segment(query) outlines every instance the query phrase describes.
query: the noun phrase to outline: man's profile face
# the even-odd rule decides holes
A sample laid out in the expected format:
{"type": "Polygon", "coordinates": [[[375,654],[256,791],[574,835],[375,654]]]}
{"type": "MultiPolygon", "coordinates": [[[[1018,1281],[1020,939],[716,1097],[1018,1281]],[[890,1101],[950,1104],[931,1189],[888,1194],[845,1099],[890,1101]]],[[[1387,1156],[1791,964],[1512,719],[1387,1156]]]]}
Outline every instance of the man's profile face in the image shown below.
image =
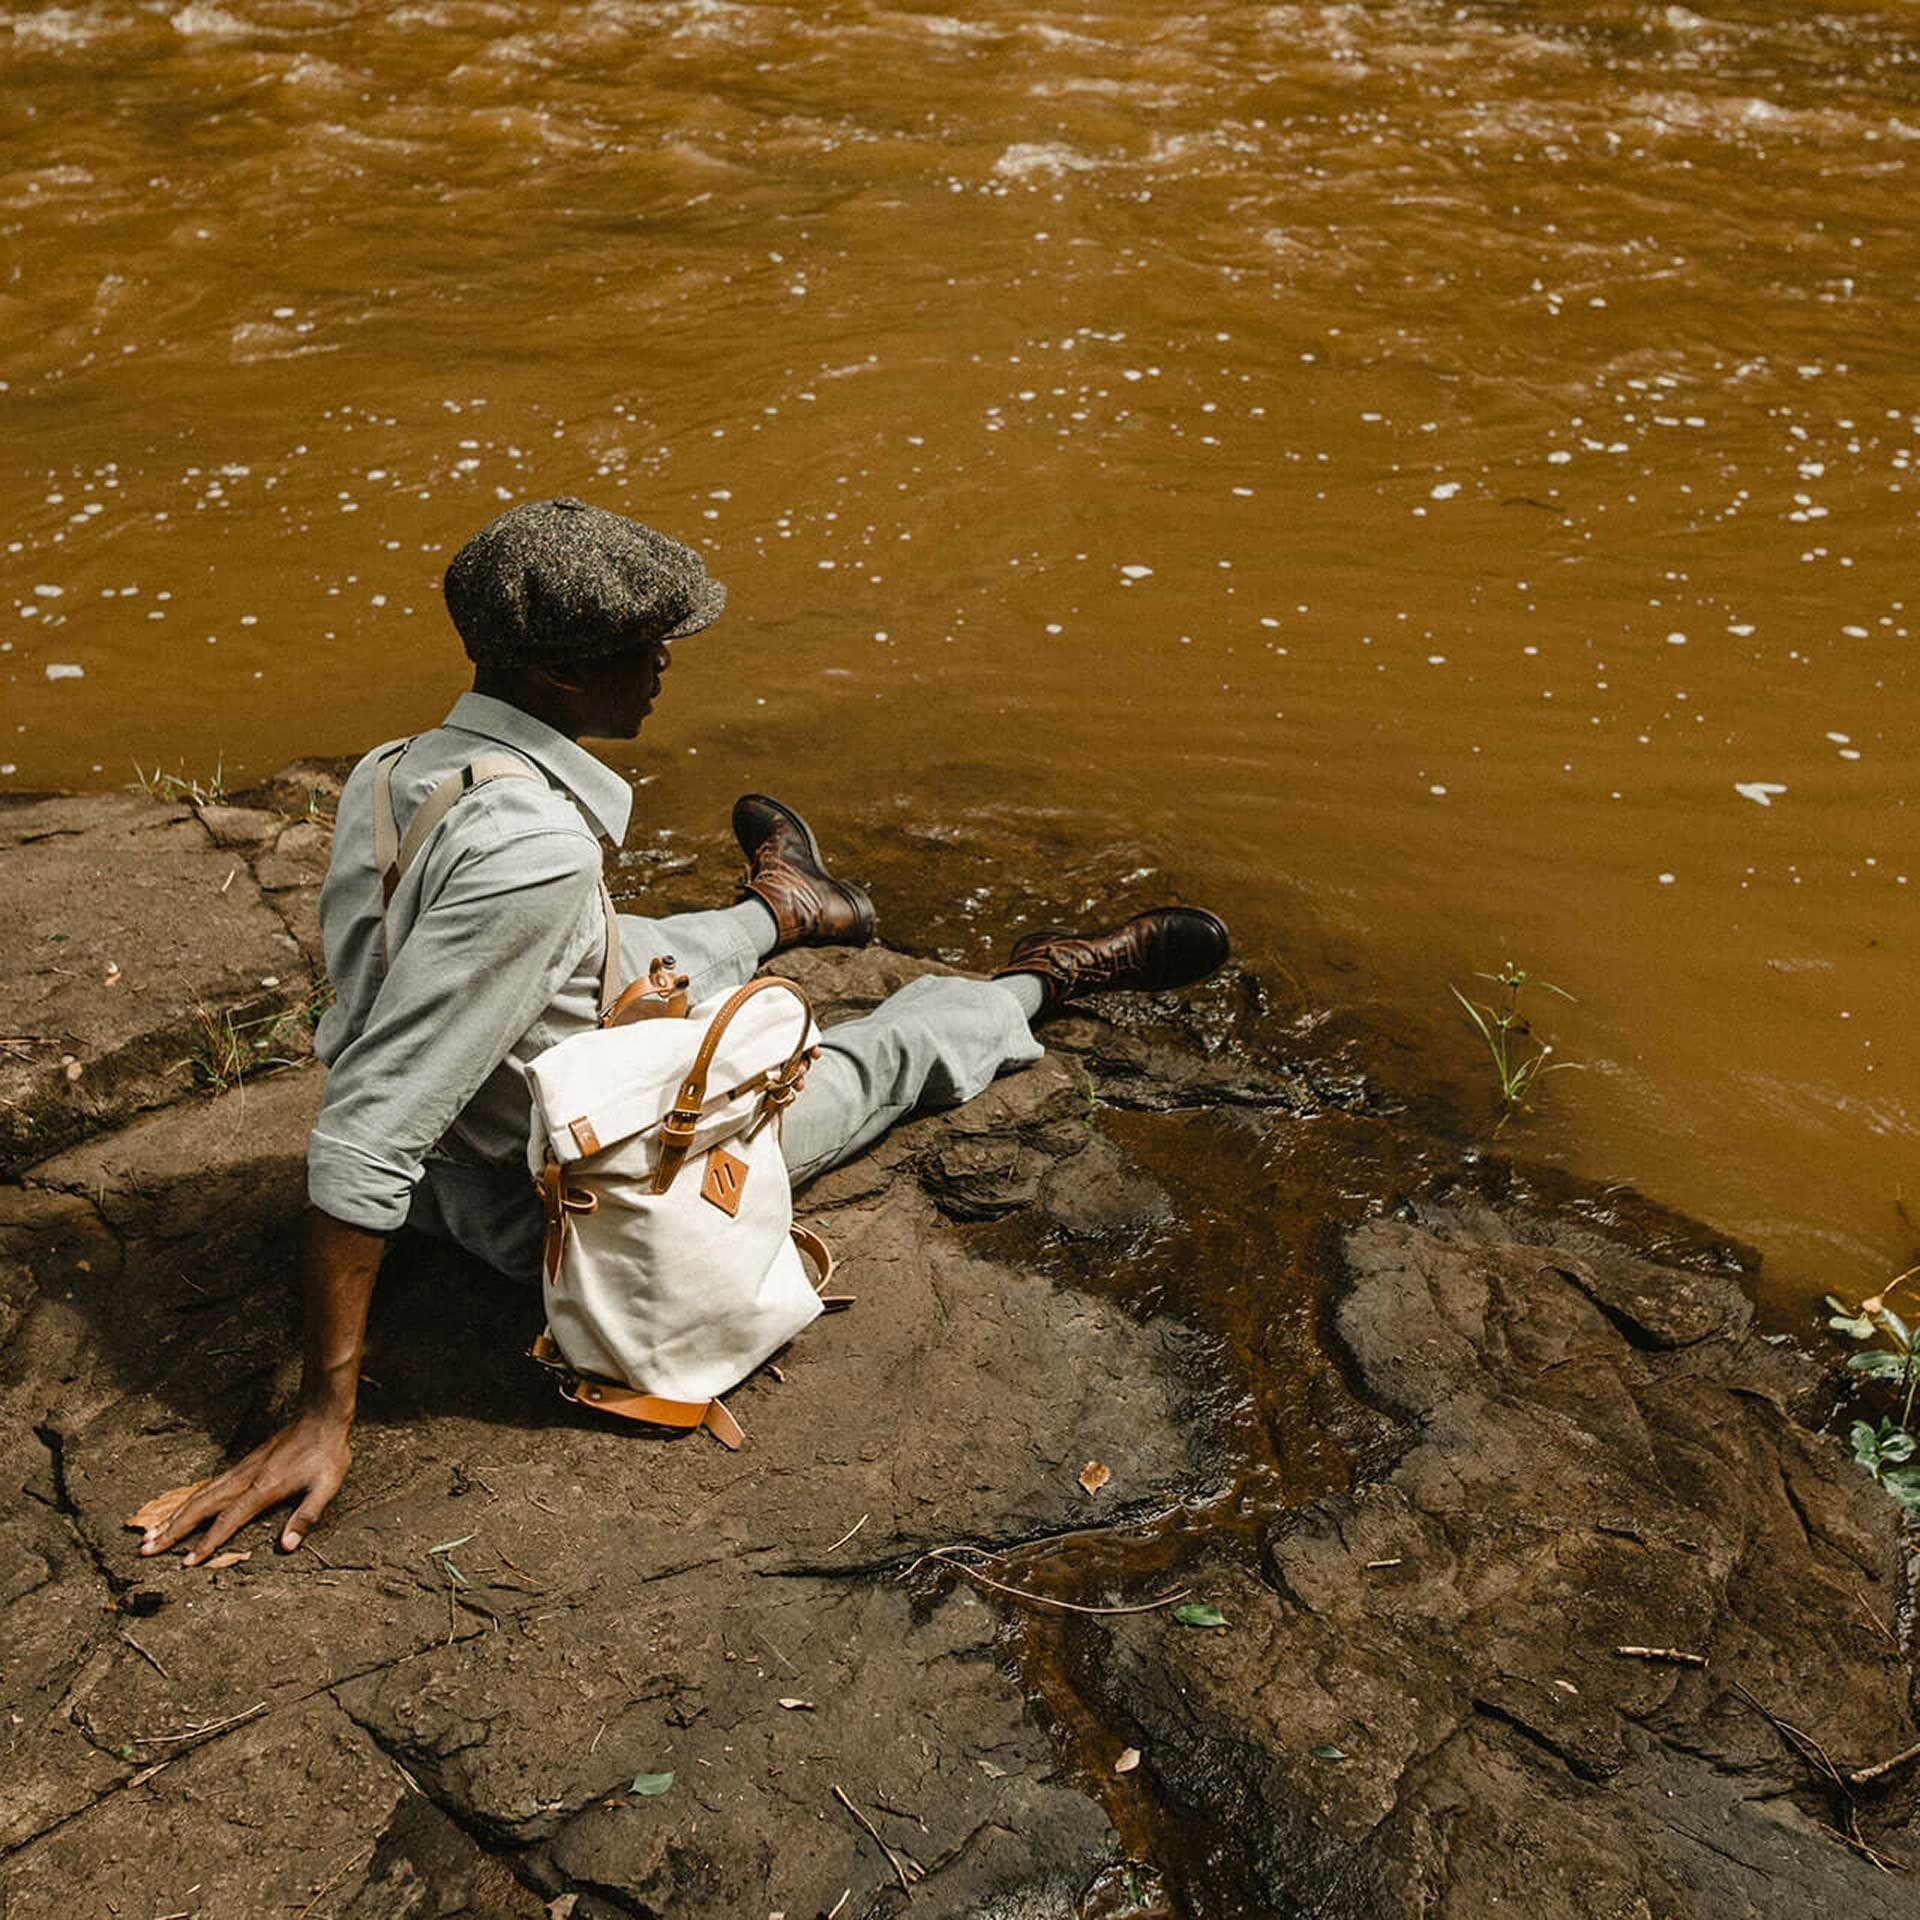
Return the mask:
{"type": "Polygon", "coordinates": [[[591,717],[583,731],[596,738],[630,739],[636,736],[659,695],[662,678],[671,662],[670,642],[659,641],[587,662],[576,668],[573,675],[582,697],[582,706],[591,717]]]}

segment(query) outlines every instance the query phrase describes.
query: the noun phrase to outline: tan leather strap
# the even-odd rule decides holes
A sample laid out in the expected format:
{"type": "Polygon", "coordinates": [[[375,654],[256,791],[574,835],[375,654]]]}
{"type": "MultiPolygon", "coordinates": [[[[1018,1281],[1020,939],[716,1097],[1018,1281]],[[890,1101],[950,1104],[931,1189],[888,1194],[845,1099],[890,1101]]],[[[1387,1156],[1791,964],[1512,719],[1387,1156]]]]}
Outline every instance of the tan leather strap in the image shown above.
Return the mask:
{"type": "Polygon", "coordinates": [[[809,1228],[794,1225],[790,1227],[791,1237],[804,1256],[812,1262],[817,1274],[815,1290],[825,1311],[843,1310],[855,1303],[854,1295],[830,1294],[826,1291],[836,1269],[837,1262],[822,1237],[809,1228]]]}
{"type": "Polygon", "coordinates": [[[562,1396],[574,1403],[589,1406],[595,1410],[651,1424],[682,1428],[703,1428],[730,1450],[739,1450],[745,1434],[722,1401],[716,1398],[703,1402],[684,1402],[671,1400],[575,1375],[561,1386],[562,1396]]]}
{"type": "Polygon", "coordinates": [[[561,1396],[572,1403],[633,1420],[682,1429],[703,1428],[728,1449],[737,1451],[744,1441],[744,1432],[719,1398],[691,1403],[643,1393],[618,1383],[582,1373],[568,1366],[549,1334],[543,1331],[528,1352],[531,1358],[559,1374],[561,1396]]]}
{"type": "MultiPolygon", "coordinates": [[[[376,766],[374,812],[375,864],[380,877],[382,904],[382,968],[392,965],[387,909],[403,878],[445,816],[466,793],[499,778],[537,780],[542,778],[516,756],[486,753],[437,784],[416,809],[403,838],[399,833],[392,795],[392,770],[412,742],[410,738],[385,752],[376,766]]],[[[604,1023],[618,996],[620,942],[617,910],[603,878],[599,886],[605,929],[598,1012],[604,1023]]]]}
{"type": "Polygon", "coordinates": [[[571,1214],[591,1214],[598,1209],[598,1195],[587,1189],[568,1187],[564,1167],[549,1158],[536,1180],[546,1224],[543,1254],[543,1269],[549,1285],[557,1281],[565,1250],[571,1214]]]}
{"type": "Polygon", "coordinates": [[[647,977],[630,983],[608,1007],[603,1008],[600,1023],[603,1028],[616,1028],[651,1018],[680,1018],[686,1015],[689,1003],[689,976],[673,971],[675,962],[671,956],[660,956],[653,960],[647,977]]]}
{"type": "Polygon", "coordinates": [[[810,1003],[798,984],[779,976],[766,976],[749,981],[728,997],[709,1025],[672,1108],[662,1120],[660,1156],[651,1190],[657,1194],[667,1191],[689,1152],[706,1097],[707,1076],[718,1048],[734,1015],[753,995],[773,989],[784,989],[800,1001],[803,1016],[799,1044],[781,1072],[791,1074],[806,1057],[812,1021],[810,1003]]]}

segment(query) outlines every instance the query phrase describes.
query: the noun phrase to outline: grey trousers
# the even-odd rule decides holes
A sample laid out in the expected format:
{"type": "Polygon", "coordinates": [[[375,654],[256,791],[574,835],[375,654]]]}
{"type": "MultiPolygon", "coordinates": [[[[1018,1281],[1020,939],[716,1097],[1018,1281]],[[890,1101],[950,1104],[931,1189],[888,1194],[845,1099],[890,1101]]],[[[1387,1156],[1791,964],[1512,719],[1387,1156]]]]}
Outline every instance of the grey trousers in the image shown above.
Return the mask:
{"type": "MultiPolygon", "coordinates": [[[[1044,1055],[1015,996],[991,982],[950,976],[925,976],[906,985],[870,1013],[823,1029],[822,1050],[783,1123],[783,1150],[796,1187],[854,1156],[917,1108],[958,1105],[980,1093],[1003,1071],[1037,1061],[1044,1055]]],[[[417,1192],[408,1224],[439,1238],[453,1239],[502,1272],[530,1277],[538,1275],[543,1227],[523,1166],[496,1168],[432,1156],[417,1192]]],[[[730,912],[684,914],[656,920],[620,915],[621,952],[632,957],[673,954],[695,1001],[744,983],[760,968],[761,955],[730,912]]]]}

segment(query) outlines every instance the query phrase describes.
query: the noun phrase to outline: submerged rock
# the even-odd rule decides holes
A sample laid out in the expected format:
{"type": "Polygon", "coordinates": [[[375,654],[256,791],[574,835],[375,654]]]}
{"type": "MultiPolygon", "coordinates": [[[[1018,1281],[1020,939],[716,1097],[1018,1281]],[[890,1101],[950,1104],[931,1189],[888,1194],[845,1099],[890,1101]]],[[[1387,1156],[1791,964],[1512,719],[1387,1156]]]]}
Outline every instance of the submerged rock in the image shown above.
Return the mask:
{"type": "MultiPolygon", "coordinates": [[[[309,1063],[204,1094],[154,1076],[185,1008],[227,1005],[274,968],[292,1005],[308,996],[325,768],[302,767],[246,805],[193,810],[118,799],[45,801],[58,843],[19,832],[0,855],[0,885],[71,903],[100,875],[109,902],[59,944],[73,979],[163,951],[192,955],[194,998],[148,990],[96,1030],[58,1004],[93,1102],[77,1109],[33,1060],[14,1184],[0,1188],[0,1393],[10,1485],[0,1812],[11,1920],[112,1900],[124,1912],[397,1914],[650,1915],[977,1915],[1456,1915],[1911,1914],[1916,1883],[1868,1856],[1920,1857],[1905,1770],[1842,1793],[1807,1755],[1855,1768],[1912,1745],[1907,1571],[1894,1507],[1807,1426],[1814,1371],[1753,1336],[1739,1276],[1709,1250],[1650,1261],[1553,1205],[1463,1184],[1448,1152],[1372,1111],[1351,1079],[1262,1064],[1216,1034],[1081,1015],[1050,1029],[1050,1057],[955,1114],[918,1119],[802,1197],[858,1296],[729,1399],[750,1436],[744,1452],[592,1421],[523,1360],[540,1302],[440,1248],[397,1242],[376,1298],[352,1476],[307,1550],[282,1558],[256,1525],[250,1560],[214,1575],[139,1559],[119,1522],[157,1489],[202,1475],[268,1431],[293,1382],[292,1250],[319,1071],[309,1063]],[[235,924],[194,933],[183,915],[237,863],[235,924]],[[170,886],[143,887],[125,848],[163,849],[170,886]],[[1155,1603],[1181,1589],[1226,1617],[1210,1629],[1155,1603]],[[1696,1653],[1705,1667],[1619,1655],[1628,1644],[1696,1653]]],[[[930,963],[876,950],[783,957],[827,1017],[868,1004],[930,963]]],[[[0,1025],[77,991],[24,966],[0,985],[0,1025]]]]}

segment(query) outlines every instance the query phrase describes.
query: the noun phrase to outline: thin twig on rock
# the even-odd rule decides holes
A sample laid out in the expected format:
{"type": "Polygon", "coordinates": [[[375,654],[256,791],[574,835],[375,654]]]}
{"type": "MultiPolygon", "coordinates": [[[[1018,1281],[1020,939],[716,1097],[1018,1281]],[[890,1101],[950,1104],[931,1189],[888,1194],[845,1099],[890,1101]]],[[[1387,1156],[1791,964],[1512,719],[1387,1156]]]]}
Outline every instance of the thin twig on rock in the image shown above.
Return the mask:
{"type": "Polygon", "coordinates": [[[900,1858],[881,1836],[878,1831],[838,1784],[833,1784],[832,1792],[879,1847],[894,1872],[903,1891],[911,1893],[915,1876],[910,1876],[908,1869],[900,1858]]]}
{"type": "Polygon", "coordinates": [[[200,1740],[249,1720],[267,1711],[267,1703],[263,1701],[245,1711],[180,1733],[156,1736],[134,1736],[133,1745],[158,1745],[177,1744],[200,1740]]]}
{"type": "Polygon", "coordinates": [[[871,1514],[863,1514],[858,1522],[824,1551],[830,1554],[851,1540],[867,1523],[871,1514]]]}
{"type": "Polygon", "coordinates": [[[297,1920],[308,1920],[320,1903],[351,1870],[374,1852],[376,1843],[370,1842],[339,1867],[321,1887],[310,1902],[300,1912],[297,1920]]]}
{"type": "Polygon", "coordinates": [[[131,1633],[121,1628],[119,1637],[135,1652],[165,1678],[171,1679],[171,1675],[159,1659],[134,1638],[131,1633]]]}
{"type": "Polygon", "coordinates": [[[994,1580],[954,1555],[961,1552],[985,1553],[979,1549],[941,1547],[930,1550],[910,1565],[903,1577],[909,1577],[929,1559],[968,1577],[985,1587],[1026,1603],[1084,1615],[1128,1615],[1150,1612],[1178,1602],[1193,1590],[1189,1587],[1178,1588],[1149,1602],[1114,1606],[1094,1606],[1060,1600],[1019,1589],[994,1580]]]}
{"type": "Polygon", "coordinates": [[[1631,1646],[1621,1646],[1614,1650],[1616,1655],[1704,1668],[1709,1665],[1709,1657],[1696,1653],[1670,1648],[1631,1646]]]}
{"type": "Polygon", "coordinates": [[[1878,1763],[1851,1771],[1846,1777],[1850,1785],[1864,1785],[1915,1759],[1920,1757],[1920,1743],[1917,1743],[1878,1763]]]}

